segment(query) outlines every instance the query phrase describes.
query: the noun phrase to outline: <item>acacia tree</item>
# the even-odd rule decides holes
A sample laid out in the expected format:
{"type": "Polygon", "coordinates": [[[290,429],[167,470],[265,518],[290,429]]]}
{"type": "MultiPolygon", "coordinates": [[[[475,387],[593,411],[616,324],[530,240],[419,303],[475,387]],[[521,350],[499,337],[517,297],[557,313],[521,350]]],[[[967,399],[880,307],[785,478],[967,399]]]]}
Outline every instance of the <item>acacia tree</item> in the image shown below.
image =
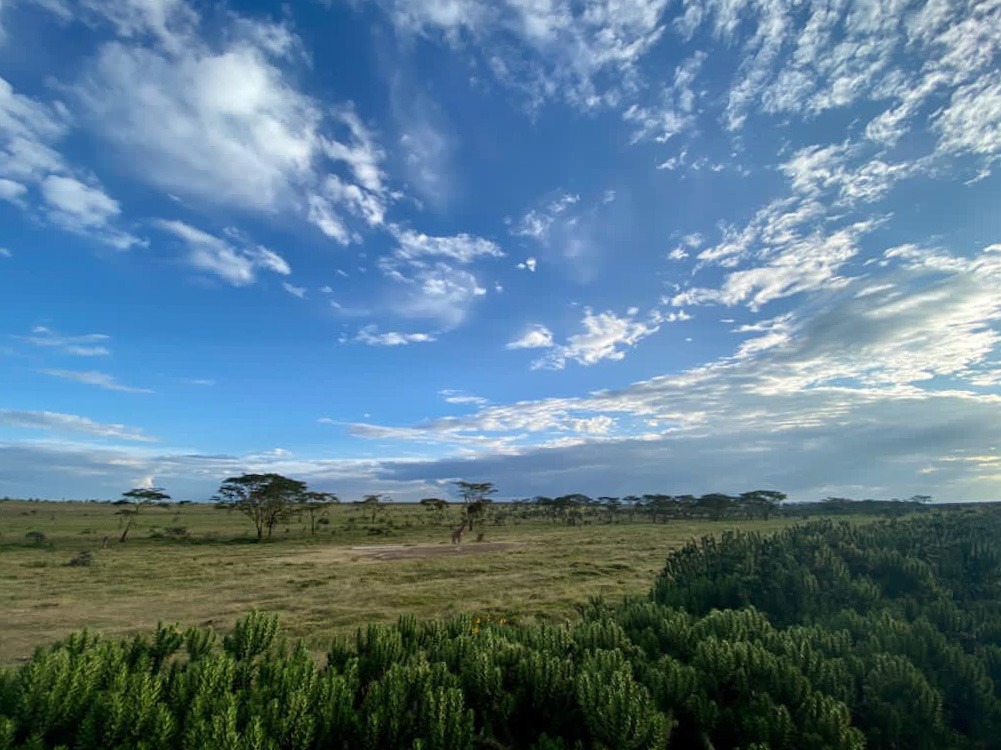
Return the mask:
{"type": "Polygon", "coordinates": [[[733,506],[734,500],[731,496],[720,493],[709,493],[698,498],[697,505],[708,514],[711,520],[720,520],[733,506]]]}
{"type": "Polygon", "coordinates": [[[269,472],[268,474],[246,474],[226,479],[220,487],[219,494],[223,499],[224,504],[233,508],[248,516],[254,524],[259,542],[267,530],[267,538],[271,538],[274,526],[280,521],[288,517],[294,507],[301,501],[307,490],[306,483],[269,472]]]}
{"type": "Polygon", "coordinates": [[[384,510],[387,503],[392,502],[390,497],[379,493],[365,495],[359,505],[371,514],[371,522],[375,522],[378,514],[384,510]]]}
{"type": "Polygon", "coordinates": [[[766,520],[768,519],[773,511],[778,508],[780,504],[786,500],[787,496],[781,492],[770,490],[755,490],[742,493],[739,497],[741,503],[746,505],[751,511],[756,513],[766,520]]]}
{"type": "Polygon", "coordinates": [[[122,502],[134,506],[118,512],[127,518],[122,535],[120,537],[120,542],[125,542],[128,534],[142,506],[170,500],[170,496],[164,489],[155,487],[135,488],[122,493],[122,502]]]}
{"type": "Polygon", "coordinates": [[[487,505],[492,502],[489,496],[498,492],[492,482],[469,482],[460,480],[454,483],[463,502],[468,529],[472,531],[475,520],[482,520],[486,514],[487,505]]]}
{"type": "Polygon", "coordinates": [[[434,521],[439,525],[443,521],[448,504],[444,499],[428,497],[420,500],[419,504],[424,507],[426,511],[433,514],[434,521]]]}
{"type": "Polygon", "coordinates": [[[309,514],[310,530],[311,535],[315,535],[316,514],[332,505],[340,502],[339,498],[332,493],[313,491],[303,492],[299,508],[309,514]]]}

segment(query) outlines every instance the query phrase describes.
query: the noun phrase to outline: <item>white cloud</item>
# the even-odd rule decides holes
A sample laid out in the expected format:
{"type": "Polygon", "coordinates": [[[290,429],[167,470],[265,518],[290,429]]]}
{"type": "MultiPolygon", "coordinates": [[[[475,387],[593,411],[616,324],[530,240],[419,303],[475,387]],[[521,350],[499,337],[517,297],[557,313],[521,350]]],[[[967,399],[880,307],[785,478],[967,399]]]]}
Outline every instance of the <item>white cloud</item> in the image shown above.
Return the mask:
{"type": "Polygon", "coordinates": [[[102,225],[120,214],[119,204],[99,189],[84,184],[73,178],[49,176],[41,184],[42,193],[58,221],[67,225],[85,228],[102,225]]]}
{"type": "Polygon", "coordinates": [[[198,16],[182,1],[133,0],[121,13],[111,14],[120,34],[128,38],[150,32],[160,40],[160,47],[140,47],[118,42],[103,44],[71,90],[85,124],[106,143],[134,177],[170,193],[212,205],[267,212],[296,211],[337,242],[347,244],[359,238],[348,226],[345,213],[371,226],[381,226],[390,197],[381,163],[386,156],[351,104],[323,105],[295,86],[290,68],[302,44],[287,26],[251,20],[231,14],[221,34],[201,34],[198,16]]]}
{"type": "Polygon", "coordinates": [[[113,25],[117,33],[124,38],[141,40],[146,37],[151,37],[172,52],[179,52],[198,21],[198,14],[183,0],[117,0],[113,3],[102,0],[82,0],[81,4],[88,13],[102,16],[113,25]]]}
{"type": "Polygon", "coordinates": [[[288,282],[282,282],[282,287],[287,293],[300,299],[305,299],[307,295],[307,291],[306,287],[297,287],[288,282]]]}
{"type": "Polygon", "coordinates": [[[475,301],[486,294],[486,289],[480,286],[475,276],[470,272],[452,267],[444,263],[411,268],[408,275],[398,278],[403,283],[392,293],[397,296],[394,303],[394,310],[405,317],[433,320],[446,328],[454,328],[463,322],[475,301]]]}
{"type": "Polygon", "coordinates": [[[83,384],[96,386],[108,390],[132,393],[154,393],[152,389],[129,386],[119,383],[113,375],[97,371],[83,371],[55,369],[41,369],[41,373],[46,375],[74,381],[83,384]]]}
{"type": "Polygon", "coordinates": [[[576,194],[566,193],[558,196],[545,205],[537,209],[533,209],[526,213],[511,230],[513,235],[530,237],[537,240],[544,240],[548,233],[550,228],[560,215],[579,202],[580,196],[576,194]]]}
{"type": "Polygon", "coordinates": [[[38,182],[48,174],[66,171],[66,166],[62,157],[52,148],[68,131],[68,116],[64,107],[60,104],[48,105],[26,96],[16,93],[10,83],[0,77],[0,157],[0,176],[20,182],[38,182]]]}
{"type": "Polygon", "coordinates": [[[0,246],[0,257],[9,258],[13,257],[12,252],[8,249],[0,246]]]}
{"type": "Polygon", "coordinates": [[[631,105],[624,111],[622,116],[626,121],[635,124],[635,130],[632,139],[634,143],[643,140],[653,140],[658,143],[663,143],[694,128],[697,120],[696,102],[698,97],[696,91],[692,87],[707,56],[705,52],[699,51],[686,59],[675,68],[672,84],[665,87],[658,102],[650,106],[631,105]]]}
{"type": "Polygon", "coordinates": [[[16,204],[20,202],[23,197],[27,192],[27,187],[19,182],[5,178],[0,178],[0,199],[9,201],[16,204]]]}
{"type": "Polygon", "coordinates": [[[137,238],[114,226],[121,211],[118,202],[106,194],[101,186],[91,177],[85,182],[74,176],[72,168],[53,147],[68,133],[70,118],[64,106],[59,102],[49,105],[16,93],[8,82],[0,77],[0,197],[29,210],[26,198],[30,185],[38,189],[46,205],[48,218],[68,231],[90,236],[119,249],[126,249],[140,242],[137,238]]]}
{"type": "Polygon", "coordinates": [[[661,37],[663,30],[661,18],[667,0],[603,0],[579,7],[560,2],[539,3],[522,0],[494,3],[483,0],[450,0],[444,3],[427,0],[383,0],[382,5],[399,30],[405,33],[432,36],[438,31],[453,45],[465,37],[478,45],[487,66],[501,82],[520,90],[534,103],[561,96],[577,107],[588,109],[614,104],[627,92],[638,86],[637,66],[647,52],[661,37]],[[508,43],[512,35],[522,43],[517,46],[508,43]]]}
{"type": "Polygon", "coordinates": [[[441,257],[463,264],[468,264],[479,258],[490,257],[504,257],[504,253],[497,244],[484,238],[462,233],[451,236],[431,236],[407,229],[397,229],[394,234],[399,244],[394,256],[401,260],[416,260],[428,257],[441,257]]]}
{"type": "Polygon", "coordinates": [[[182,53],[176,56],[114,43],[102,46],[93,64],[86,70],[76,92],[94,130],[120,152],[126,165],[134,165],[136,176],[183,197],[256,209],[271,209],[292,196],[294,186],[307,180],[322,144],[319,130],[321,115],[313,102],[290,87],[261,50],[241,44],[215,54],[190,37],[182,53]]]}
{"type": "Polygon", "coordinates": [[[595,314],[590,308],[586,308],[582,322],[584,332],[570,336],[566,344],[556,347],[547,355],[533,363],[533,367],[549,369],[563,369],[568,361],[574,361],[587,367],[605,360],[619,361],[625,357],[626,350],[660,329],[659,315],[654,315],[648,322],[634,319],[639,310],[630,309],[622,318],[610,311],[595,314]]]}
{"type": "Polygon", "coordinates": [[[811,146],[798,150],[791,159],[779,165],[779,169],[790,178],[792,188],[798,193],[814,198],[829,194],[835,195],[839,203],[848,205],[872,202],[884,197],[896,182],[912,173],[916,164],[889,164],[877,158],[867,159],[859,154],[859,148],[841,144],[825,146],[811,146]]]}
{"type": "Polygon", "coordinates": [[[517,349],[548,348],[554,346],[553,336],[550,330],[544,326],[539,324],[531,325],[520,337],[506,344],[506,349],[517,349]]]}
{"type": "Polygon", "coordinates": [[[85,417],[49,411],[29,411],[0,409],[0,424],[17,428],[50,430],[60,432],[79,433],[99,437],[135,441],[149,442],[156,439],[145,434],[140,430],[119,424],[100,423],[85,417]]]}
{"type": "Polygon", "coordinates": [[[32,330],[30,335],[16,336],[18,340],[40,347],[57,349],[63,353],[78,356],[105,356],[111,353],[105,344],[111,339],[109,335],[96,333],[73,336],[62,335],[53,330],[43,326],[36,326],[32,330]]]}
{"type": "Polygon", "coordinates": [[[357,342],[372,346],[398,346],[416,343],[426,343],[436,341],[435,336],[428,333],[404,333],[393,331],[379,332],[377,326],[369,325],[360,330],[354,340],[357,342]]]}
{"type": "Polygon", "coordinates": [[[378,266],[381,272],[394,283],[388,292],[390,309],[402,317],[432,320],[445,329],[453,328],[462,323],[475,301],[488,293],[472,272],[452,264],[468,265],[481,258],[504,257],[504,253],[497,244],[489,240],[464,233],[450,236],[431,236],[394,226],[392,230],[398,245],[392,253],[379,259],[378,266]]]}
{"type": "MultiPolygon", "coordinates": [[[[244,286],[254,283],[258,270],[264,269],[287,277],[292,272],[286,261],[276,253],[266,248],[245,243],[240,247],[182,222],[174,220],[156,220],[155,225],[164,231],[182,240],[189,248],[187,262],[195,268],[218,276],[234,286],[244,286]]],[[[233,235],[239,239],[239,234],[233,235]]]]}
{"type": "Polygon", "coordinates": [[[938,148],[949,153],[969,152],[987,157],[992,161],[1001,156],[1001,83],[985,78],[957,89],[953,94],[949,103],[935,119],[934,126],[941,136],[938,148]]]}
{"type": "Polygon", "coordinates": [[[461,405],[471,404],[481,406],[487,404],[488,400],[482,397],[468,394],[462,391],[450,389],[445,389],[438,392],[446,403],[461,405]]]}
{"type": "MultiPolygon", "coordinates": [[[[542,259],[548,263],[548,268],[560,270],[583,284],[595,280],[602,261],[601,252],[609,212],[616,210],[612,202],[600,198],[583,202],[577,193],[557,193],[554,197],[550,197],[515,221],[507,219],[512,235],[530,238],[537,243],[544,254],[542,259]]],[[[529,261],[525,261],[525,269],[529,269],[529,261]]]]}

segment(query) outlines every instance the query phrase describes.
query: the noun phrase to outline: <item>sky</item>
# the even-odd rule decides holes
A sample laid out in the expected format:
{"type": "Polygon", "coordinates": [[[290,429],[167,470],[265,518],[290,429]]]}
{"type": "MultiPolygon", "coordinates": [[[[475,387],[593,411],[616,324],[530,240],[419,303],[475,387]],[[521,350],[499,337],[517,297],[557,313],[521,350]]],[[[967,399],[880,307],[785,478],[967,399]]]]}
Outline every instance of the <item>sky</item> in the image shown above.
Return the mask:
{"type": "Polygon", "coordinates": [[[453,480],[493,481],[501,497],[729,492],[772,487],[803,501],[832,496],[891,498],[927,493],[942,501],[1001,499],[1001,3],[891,0],[354,0],[287,4],[174,0],[0,0],[0,497],[111,498],[132,487],[158,485],[177,498],[207,499],[227,476],[278,471],[350,500],[375,491],[403,500],[446,495],[453,480]]]}

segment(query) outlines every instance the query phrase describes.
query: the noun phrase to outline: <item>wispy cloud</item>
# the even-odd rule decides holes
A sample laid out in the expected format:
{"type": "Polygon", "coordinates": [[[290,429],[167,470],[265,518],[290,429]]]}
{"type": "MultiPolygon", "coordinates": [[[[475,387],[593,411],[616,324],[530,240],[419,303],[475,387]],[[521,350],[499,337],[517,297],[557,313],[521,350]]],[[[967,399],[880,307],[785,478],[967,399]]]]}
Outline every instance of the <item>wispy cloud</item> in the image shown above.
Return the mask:
{"type": "Polygon", "coordinates": [[[96,386],[108,390],[132,393],[154,393],[151,389],[125,385],[118,382],[115,377],[109,374],[97,371],[84,371],[53,369],[41,369],[41,373],[47,375],[77,382],[82,384],[96,386]]]}
{"type": "Polygon", "coordinates": [[[14,336],[19,340],[39,347],[56,349],[65,354],[88,357],[109,355],[110,351],[106,345],[110,338],[107,334],[96,333],[73,336],[62,335],[45,326],[36,326],[32,330],[30,335],[14,336]]]}
{"type": "Polygon", "coordinates": [[[288,282],[283,282],[282,285],[283,289],[289,294],[300,299],[306,299],[307,295],[307,291],[306,287],[297,287],[288,282]]]}
{"type": "Polygon", "coordinates": [[[265,247],[242,241],[238,233],[232,235],[235,240],[240,241],[239,246],[177,220],[158,220],[154,224],[162,230],[182,240],[189,249],[187,260],[192,267],[218,276],[233,286],[246,286],[255,282],[259,269],[287,276],[292,272],[289,265],[281,256],[265,247]]]}
{"type": "Polygon", "coordinates": [[[465,405],[469,404],[481,406],[487,404],[488,400],[482,397],[472,395],[460,390],[446,389],[439,391],[439,394],[446,403],[461,405],[465,405]]]}
{"type": "Polygon", "coordinates": [[[0,409],[0,424],[17,428],[49,430],[59,432],[87,434],[98,437],[143,442],[151,442],[157,439],[147,435],[140,430],[120,424],[98,422],[82,416],[48,411],[31,411],[0,409]]]}

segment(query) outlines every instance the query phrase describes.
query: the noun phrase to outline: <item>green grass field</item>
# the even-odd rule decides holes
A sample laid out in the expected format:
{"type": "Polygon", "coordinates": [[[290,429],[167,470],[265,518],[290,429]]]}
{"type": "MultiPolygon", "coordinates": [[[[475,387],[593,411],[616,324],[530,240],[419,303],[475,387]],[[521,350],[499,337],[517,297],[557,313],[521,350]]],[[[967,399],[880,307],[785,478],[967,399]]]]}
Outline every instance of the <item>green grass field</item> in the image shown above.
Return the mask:
{"type": "Polygon", "coordinates": [[[503,526],[486,525],[484,542],[468,536],[458,549],[450,543],[450,523],[458,524],[458,509],[443,525],[432,525],[430,515],[421,507],[391,506],[375,525],[354,506],[335,506],[315,537],[297,520],[277,528],[272,542],[254,543],[251,523],[242,515],[197,505],[143,509],[125,544],[119,543],[121,518],[115,505],[83,503],[0,502],[0,664],[18,663],[35,649],[83,627],[115,635],[148,630],[160,621],[225,628],[253,608],[278,613],[290,632],[318,650],[327,647],[330,637],[367,623],[395,621],[402,612],[429,617],[471,612],[523,622],[564,620],[575,616],[575,606],[599,595],[611,601],[647,593],[668,552],[693,537],[735,527],[772,531],[791,521],[679,521],[657,524],[643,521],[565,527],[542,519],[514,520],[503,526]],[[67,563],[83,549],[94,552],[93,565],[71,568],[67,563]],[[187,539],[156,539],[169,527],[186,527],[187,539]],[[46,540],[35,544],[24,537],[30,531],[42,531],[46,540]]]}

